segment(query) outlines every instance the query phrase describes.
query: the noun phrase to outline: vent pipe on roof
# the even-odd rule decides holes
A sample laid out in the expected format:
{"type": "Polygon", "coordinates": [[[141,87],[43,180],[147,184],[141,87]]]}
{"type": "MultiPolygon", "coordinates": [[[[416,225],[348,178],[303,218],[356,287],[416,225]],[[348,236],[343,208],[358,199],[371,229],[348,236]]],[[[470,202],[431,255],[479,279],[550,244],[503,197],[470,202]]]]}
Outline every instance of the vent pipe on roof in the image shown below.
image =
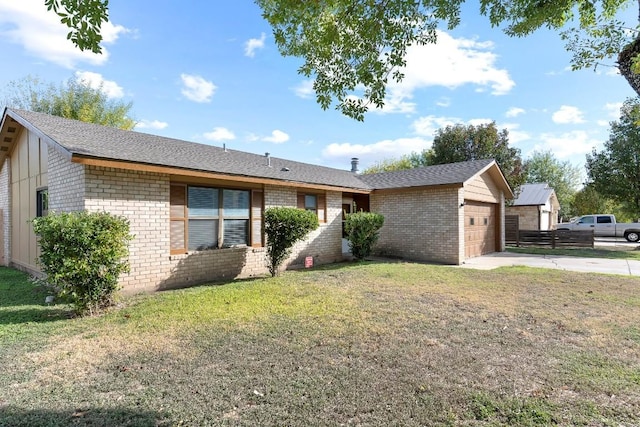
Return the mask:
{"type": "Polygon", "coordinates": [[[224,152],[228,152],[227,148],[226,147],[226,143],[223,143],[223,150],[224,152]]]}
{"type": "Polygon", "coordinates": [[[265,156],[267,160],[267,166],[270,167],[271,167],[271,159],[270,154],[271,153],[267,152],[266,151],[265,156]]]}
{"type": "Polygon", "coordinates": [[[358,173],[359,171],[358,167],[359,163],[359,159],[354,157],[354,158],[351,159],[351,172],[354,173],[358,173]]]}

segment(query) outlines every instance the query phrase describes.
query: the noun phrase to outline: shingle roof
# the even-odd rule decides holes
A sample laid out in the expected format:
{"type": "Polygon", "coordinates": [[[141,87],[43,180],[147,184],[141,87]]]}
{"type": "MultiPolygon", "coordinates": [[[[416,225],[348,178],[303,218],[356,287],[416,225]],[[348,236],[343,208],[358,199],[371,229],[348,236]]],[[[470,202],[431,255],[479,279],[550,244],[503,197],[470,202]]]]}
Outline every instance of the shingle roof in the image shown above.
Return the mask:
{"type": "Polygon", "coordinates": [[[271,157],[271,168],[267,164],[266,156],[234,150],[225,150],[219,147],[113,128],[29,111],[11,109],[12,116],[17,114],[72,154],[87,157],[131,162],[242,176],[266,178],[295,182],[361,189],[370,189],[358,176],[347,170],[342,170],[271,157]]]}
{"type": "Polygon", "coordinates": [[[424,167],[406,170],[365,175],[360,176],[360,179],[373,188],[378,189],[387,189],[450,184],[462,184],[495,161],[489,159],[478,160],[438,165],[424,167]]]}
{"type": "Polygon", "coordinates": [[[525,184],[521,185],[519,194],[517,199],[514,199],[513,206],[532,206],[543,205],[547,203],[554,192],[554,190],[549,187],[547,183],[537,183],[533,184],[525,184]]]}
{"type": "Polygon", "coordinates": [[[16,119],[25,121],[46,137],[73,155],[83,157],[169,167],[195,171],[211,172],[241,177],[253,177],[280,180],[285,182],[313,184],[362,190],[386,189],[451,184],[462,184],[493,163],[490,159],[431,166],[402,171],[363,175],[357,175],[349,171],[271,157],[269,167],[266,156],[234,150],[228,150],[218,147],[132,131],[128,131],[24,110],[7,109],[5,113],[16,119]]]}

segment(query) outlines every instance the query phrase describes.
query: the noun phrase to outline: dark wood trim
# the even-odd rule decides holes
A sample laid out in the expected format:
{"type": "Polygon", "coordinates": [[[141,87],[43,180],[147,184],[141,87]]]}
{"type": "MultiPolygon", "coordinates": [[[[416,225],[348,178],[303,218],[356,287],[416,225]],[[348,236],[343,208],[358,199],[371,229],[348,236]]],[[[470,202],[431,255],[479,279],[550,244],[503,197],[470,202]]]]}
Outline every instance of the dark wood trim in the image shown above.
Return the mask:
{"type": "Polygon", "coordinates": [[[463,187],[463,183],[458,183],[456,184],[430,185],[410,187],[402,187],[386,189],[379,189],[373,190],[371,194],[380,194],[399,193],[403,193],[417,191],[431,190],[450,189],[458,189],[463,187]]]}
{"type": "Polygon", "coordinates": [[[307,188],[317,190],[358,193],[363,194],[369,194],[372,190],[357,189],[335,186],[281,180],[219,173],[184,169],[175,167],[151,165],[115,160],[110,160],[79,156],[75,154],[71,157],[71,162],[92,166],[123,169],[136,171],[157,173],[180,176],[215,179],[230,181],[281,186],[287,186],[297,188],[307,188]]]}

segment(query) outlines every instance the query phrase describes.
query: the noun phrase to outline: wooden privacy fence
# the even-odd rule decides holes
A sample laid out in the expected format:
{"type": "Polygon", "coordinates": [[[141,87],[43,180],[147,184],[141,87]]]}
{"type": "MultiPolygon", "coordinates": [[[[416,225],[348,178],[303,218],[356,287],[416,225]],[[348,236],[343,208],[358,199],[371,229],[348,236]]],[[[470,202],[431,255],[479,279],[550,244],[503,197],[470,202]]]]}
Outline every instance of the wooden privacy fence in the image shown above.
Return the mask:
{"type": "Polygon", "coordinates": [[[593,230],[583,231],[557,230],[550,230],[546,231],[538,230],[518,230],[516,234],[515,242],[507,242],[520,246],[537,246],[554,248],[567,247],[594,247],[594,234],[593,230]]]}

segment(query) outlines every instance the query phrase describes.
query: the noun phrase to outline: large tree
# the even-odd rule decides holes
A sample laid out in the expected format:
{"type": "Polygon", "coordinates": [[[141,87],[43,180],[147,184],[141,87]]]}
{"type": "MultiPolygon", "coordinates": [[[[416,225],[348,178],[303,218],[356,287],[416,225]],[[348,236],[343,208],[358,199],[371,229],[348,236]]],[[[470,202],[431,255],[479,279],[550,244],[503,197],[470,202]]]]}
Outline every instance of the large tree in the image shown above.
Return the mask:
{"type": "Polygon", "coordinates": [[[136,122],[129,114],[132,104],[110,100],[100,87],[94,88],[82,79],[72,78],[58,86],[52,83],[46,83],[36,77],[29,76],[19,80],[10,82],[4,91],[4,104],[10,107],[45,113],[57,116],[129,130],[135,126],[136,122]]]}
{"type": "Polygon", "coordinates": [[[611,123],[610,135],[602,151],[594,150],[587,158],[586,165],[588,177],[591,184],[600,194],[605,194],[622,205],[624,210],[633,218],[640,218],[640,128],[637,124],[640,98],[626,100],[622,107],[620,119],[611,123]]]}
{"type": "Polygon", "coordinates": [[[510,185],[515,192],[525,180],[520,150],[509,146],[508,133],[506,129],[499,131],[496,126],[495,122],[475,126],[458,124],[453,126],[447,126],[436,131],[432,147],[432,154],[429,159],[431,165],[450,163],[471,160],[487,159],[491,158],[496,160],[510,185]]]}
{"type": "MultiPolygon", "coordinates": [[[[304,61],[298,72],[313,79],[318,103],[325,109],[335,104],[345,115],[361,120],[370,106],[379,107],[383,105],[389,80],[401,81],[408,46],[437,42],[437,29],[443,25],[451,29],[461,24],[461,9],[466,0],[254,0],[262,9],[264,18],[271,24],[277,46],[283,55],[299,57],[304,61]],[[363,88],[361,96],[354,97],[357,88],[363,88]]],[[[640,46],[637,32],[615,18],[617,12],[627,5],[640,3],[629,0],[480,0],[478,12],[510,36],[525,36],[542,27],[558,30],[569,24],[574,26],[565,35],[567,46],[574,54],[573,67],[578,68],[594,65],[603,58],[619,56],[620,71],[640,95],[640,82],[635,65],[640,46]]],[[[70,28],[68,36],[79,48],[100,52],[101,24],[108,20],[108,0],[43,0],[48,8],[59,15],[62,22],[70,28]]],[[[637,22],[630,27],[637,28],[637,22]]]]}
{"type": "Polygon", "coordinates": [[[574,195],[571,205],[571,211],[574,216],[603,213],[615,215],[618,222],[630,222],[638,219],[624,210],[623,205],[617,203],[608,197],[599,193],[592,185],[586,185],[574,195]]]}
{"type": "Polygon", "coordinates": [[[551,188],[553,188],[560,204],[563,215],[571,215],[571,203],[574,196],[582,182],[582,174],[581,169],[567,161],[559,161],[551,151],[536,151],[524,162],[525,178],[526,182],[531,183],[548,183],[551,188]]]}

